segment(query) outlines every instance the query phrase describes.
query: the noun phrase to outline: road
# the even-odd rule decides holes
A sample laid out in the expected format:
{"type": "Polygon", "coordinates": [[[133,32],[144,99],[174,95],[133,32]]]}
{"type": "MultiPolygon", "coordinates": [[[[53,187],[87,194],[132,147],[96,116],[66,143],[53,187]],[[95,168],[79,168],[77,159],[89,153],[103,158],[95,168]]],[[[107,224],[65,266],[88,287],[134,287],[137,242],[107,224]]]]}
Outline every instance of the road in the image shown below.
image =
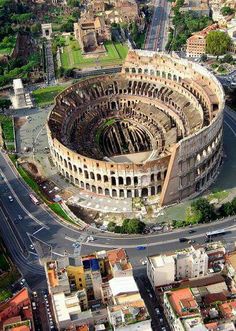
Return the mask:
{"type": "Polygon", "coordinates": [[[144,48],[147,50],[156,51],[158,50],[161,51],[165,50],[165,46],[167,41],[168,28],[169,24],[170,2],[166,0],[153,0],[153,14],[151,24],[149,29],[147,35],[144,48]]]}
{"type": "MultiPolygon", "coordinates": [[[[179,243],[179,237],[186,237],[194,239],[199,243],[204,243],[204,233],[213,229],[226,228],[230,228],[231,233],[223,238],[228,241],[236,237],[236,224],[233,218],[228,219],[197,227],[197,232],[193,234],[189,234],[187,229],[180,229],[173,232],[131,237],[127,235],[118,236],[120,235],[97,232],[91,233],[97,230],[88,229],[88,233],[82,232],[62,222],[43,205],[37,206],[32,203],[29,198],[29,191],[10,164],[6,155],[2,151],[0,154],[0,168],[3,175],[0,180],[0,199],[2,208],[0,211],[0,225],[3,238],[17,265],[25,278],[32,289],[40,288],[45,281],[44,272],[38,261],[38,256],[55,257],[62,256],[66,253],[71,254],[74,252],[73,244],[92,233],[96,241],[82,244],[82,254],[98,250],[122,247],[126,249],[134,268],[141,271],[145,268],[141,265],[141,261],[145,256],[167,251],[179,249],[184,247],[188,244],[179,243]],[[147,248],[141,251],[137,250],[138,245],[143,245],[147,248]],[[11,203],[8,198],[10,194],[15,200],[11,203]],[[23,220],[17,220],[20,214],[23,220]],[[32,250],[32,244],[37,248],[32,250]]],[[[226,126],[232,135],[233,140],[236,136],[236,123],[231,114],[227,112],[225,119],[226,126]]]]}

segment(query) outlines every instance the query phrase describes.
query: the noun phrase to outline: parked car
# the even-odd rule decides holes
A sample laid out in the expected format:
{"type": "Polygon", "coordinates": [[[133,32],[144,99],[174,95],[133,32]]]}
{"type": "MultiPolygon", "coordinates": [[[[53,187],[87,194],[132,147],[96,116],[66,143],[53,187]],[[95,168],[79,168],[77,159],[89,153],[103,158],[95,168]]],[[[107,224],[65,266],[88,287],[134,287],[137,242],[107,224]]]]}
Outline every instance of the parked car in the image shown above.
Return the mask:
{"type": "Polygon", "coordinates": [[[10,195],[9,194],[8,198],[10,202],[13,202],[14,200],[12,196],[10,195]]]}
{"type": "Polygon", "coordinates": [[[183,243],[181,242],[186,242],[190,239],[186,238],[179,238],[179,242],[183,243]]]}

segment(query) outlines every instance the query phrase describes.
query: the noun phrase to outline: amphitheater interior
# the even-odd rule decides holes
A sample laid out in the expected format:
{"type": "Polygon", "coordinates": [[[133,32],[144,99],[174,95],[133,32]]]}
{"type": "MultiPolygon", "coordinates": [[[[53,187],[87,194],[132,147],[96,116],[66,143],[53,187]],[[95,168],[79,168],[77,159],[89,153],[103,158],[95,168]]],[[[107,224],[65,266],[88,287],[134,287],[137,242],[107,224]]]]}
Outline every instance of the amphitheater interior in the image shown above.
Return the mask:
{"type": "Polygon", "coordinates": [[[212,74],[198,64],[162,53],[137,50],[129,52],[121,72],[109,75],[103,75],[82,80],[67,89],[57,96],[55,105],[49,116],[47,125],[49,144],[53,160],[60,173],[79,188],[91,193],[118,199],[155,196],[161,205],[170,204],[200,193],[208,187],[216,177],[222,158],[222,127],[224,103],[224,94],[221,86],[212,74]]]}

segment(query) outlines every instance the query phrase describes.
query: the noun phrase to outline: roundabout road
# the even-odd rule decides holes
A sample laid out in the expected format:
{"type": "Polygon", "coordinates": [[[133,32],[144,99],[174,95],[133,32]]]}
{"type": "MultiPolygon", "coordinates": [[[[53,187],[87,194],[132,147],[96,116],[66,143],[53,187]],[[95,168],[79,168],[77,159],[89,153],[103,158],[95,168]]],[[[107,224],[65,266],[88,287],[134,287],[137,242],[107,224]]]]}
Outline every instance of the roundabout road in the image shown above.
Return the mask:
{"type": "MultiPolygon", "coordinates": [[[[214,229],[227,228],[231,231],[223,237],[225,241],[235,240],[236,236],[236,223],[233,217],[209,224],[199,225],[195,227],[196,232],[189,234],[189,229],[180,229],[173,232],[129,237],[124,235],[120,236],[107,233],[96,232],[92,234],[95,240],[88,243],[83,242],[85,237],[91,234],[91,228],[84,232],[78,230],[61,222],[55,215],[50,212],[42,205],[36,206],[30,201],[28,188],[22,181],[4,153],[0,151],[0,173],[4,175],[0,177],[0,226],[2,236],[12,256],[14,261],[19,268],[22,274],[32,288],[42,288],[45,283],[44,271],[42,267],[39,263],[38,256],[51,256],[53,257],[62,256],[66,253],[72,254],[74,251],[73,243],[82,241],[82,254],[98,250],[122,247],[126,249],[134,268],[142,268],[141,261],[145,256],[186,247],[189,244],[179,243],[179,237],[185,237],[193,239],[198,243],[203,243],[205,239],[205,233],[214,229]],[[139,245],[146,246],[145,250],[136,250],[139,245]],[[9,201],[9,194],[13,197],[14,201],[9,201]],[[37,248],[32,250],[32,244],[37,248]],[[21,216],[23,220],[19,220],[19,215],[21,216]]],[[[230,130],[234,140],[236,136],[236,123],[228,111],[225,120],[226,127],[230,130]]]]}

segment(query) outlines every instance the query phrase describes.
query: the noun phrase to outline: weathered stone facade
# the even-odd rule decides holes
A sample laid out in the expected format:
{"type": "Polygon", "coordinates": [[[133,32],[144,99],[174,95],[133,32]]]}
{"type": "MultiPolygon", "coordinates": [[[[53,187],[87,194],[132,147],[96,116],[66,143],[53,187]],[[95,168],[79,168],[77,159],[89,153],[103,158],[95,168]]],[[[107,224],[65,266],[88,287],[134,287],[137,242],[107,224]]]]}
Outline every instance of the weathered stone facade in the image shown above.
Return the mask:
{"type": "Polygon", "coordinates": [[[97,194],[117,198],[159,196],[161,206],[169,204],[197,194],[208,187],[216,176],[222,157],[222,131],[224,100],[224,94],[221,85],[211,73],[199,65],[182,59],[174,58],[166,54],[138,50],[130,51],[120,74],[106,75],[83,80],[68,88],[56,97],[56,104],[49,117],[47,128],[50,148],[53,160],[59,171],[75,185],[82,189],[97,194]]]}

